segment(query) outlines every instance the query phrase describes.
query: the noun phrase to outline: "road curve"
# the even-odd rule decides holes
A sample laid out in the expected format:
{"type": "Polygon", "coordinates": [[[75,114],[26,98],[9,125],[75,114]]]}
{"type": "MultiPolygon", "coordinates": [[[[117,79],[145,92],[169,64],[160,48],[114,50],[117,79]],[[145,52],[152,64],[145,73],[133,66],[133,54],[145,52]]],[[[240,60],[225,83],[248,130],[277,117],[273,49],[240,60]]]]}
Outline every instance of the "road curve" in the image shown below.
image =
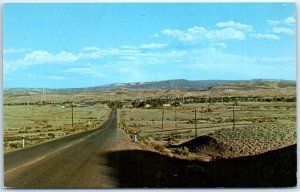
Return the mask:
{"type": "Polygon", "coordinates": [[[38,188],[42,189],[53,188],[108,188],[116,186],[116,182],[112,175],[113,175],[113,169],[109,166],[105,155],[108,148],[115,138],[117,127],[117,110],[113,109],[107,121],[102,126],[97,129],[76,134],[35,146],[4,154],[4,187],[11,188],[38,188]]]}

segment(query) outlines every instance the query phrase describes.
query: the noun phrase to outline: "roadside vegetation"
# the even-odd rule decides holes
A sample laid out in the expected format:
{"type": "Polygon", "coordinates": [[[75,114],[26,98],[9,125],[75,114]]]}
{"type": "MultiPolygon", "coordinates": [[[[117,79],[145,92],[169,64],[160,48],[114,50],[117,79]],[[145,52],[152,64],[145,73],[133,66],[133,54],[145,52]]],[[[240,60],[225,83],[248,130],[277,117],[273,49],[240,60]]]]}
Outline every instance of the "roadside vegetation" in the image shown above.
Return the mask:
{"type": "Polygon", "coordinates": [[[145,143],[161,153],[170,156],[174,156],[187,159],[199,159],[204,161],[208,161],[217,158],[228,158],[244,156],[255,155],[292,145],[296,143],[296,102],[284,101],[243,102],[239,101],[231,103],[224,102],[206,103],[186,103],[179,106],[174,106],[162,107],[157,109],[137,108],[123,108],[119,110],[120,115],[119,126],[125,130],[128,134],[132,135],[136,132],[140,141],[145,143]],[[196,137],[199,143],[185,144],[185,143],[195,139],[196,137]],[[201,137],[210,137],[209,141],[203,143],[201,137]],[[195,121],[195,109],[198,113],[195,121]]]}
{"type": "Polygon", "coordinates": [[[80,106],[75,104],[73,107],[73,121],[72,118],[72,108],[69,104],[59,105],[46,104],[44,105],[34,105],[26,104],[24,105],[10,105],[4,106],[4,150],[7,151],[24,147],[23,146],[23,137],[25,140],[25,145],[26,147],[30,146],[53,139],[99,127],[107,118],[110,111],[111,110],[103,105],[98,105],[80,106]]]}

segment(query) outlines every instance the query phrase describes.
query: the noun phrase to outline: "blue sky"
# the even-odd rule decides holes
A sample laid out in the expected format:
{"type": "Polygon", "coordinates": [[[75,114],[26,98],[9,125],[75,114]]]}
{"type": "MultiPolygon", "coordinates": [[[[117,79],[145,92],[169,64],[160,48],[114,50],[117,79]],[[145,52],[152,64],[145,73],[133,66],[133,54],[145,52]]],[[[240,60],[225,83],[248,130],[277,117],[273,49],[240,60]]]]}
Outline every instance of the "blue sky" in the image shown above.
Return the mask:
{"type": "Polygon", "coordinates": [[[5,4],[3,12],[3,59],[4,87],[43,87],[52,88],[85,87],[116,83],[154,81],[172,79],[182,79],[195,80],[218,79],[238,80],[264,78],[269,79],[283,79],[296,80],[296,12],[294,3],[155,3],[134,3],[64,4],[44,4],[5,4]]]}

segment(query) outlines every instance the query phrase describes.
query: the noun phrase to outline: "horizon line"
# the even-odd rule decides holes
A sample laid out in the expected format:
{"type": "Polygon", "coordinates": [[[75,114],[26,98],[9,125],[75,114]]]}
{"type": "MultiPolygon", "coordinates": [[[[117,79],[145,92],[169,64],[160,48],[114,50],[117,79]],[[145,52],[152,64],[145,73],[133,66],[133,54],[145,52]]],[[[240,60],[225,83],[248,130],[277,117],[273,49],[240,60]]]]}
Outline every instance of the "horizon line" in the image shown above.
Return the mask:
{"type": "Polygon", "coordinates": [[[296,82],[298,80],[288,79],[276,79],[264,78],[246,79],[232,80],[234,79],[205,79],[193,80],[185,79],[179,78],[181,79],[169,79],[165,80],[149,81],[143,81],[129,82],[125,82],[113,83],[97,85],[82,87],[45,87],[47,86],[41,87],[26,87],[22,86],[8,87],[3,86],[3,90],[6,89],[46,89],[80,89],[97,87],[114,85],[119,84],[124,84],[143,83],[150,83],[168,81],[184,80],[187,81],[255,81],[259,80],[266,81],[294,81],[296,82]]]}

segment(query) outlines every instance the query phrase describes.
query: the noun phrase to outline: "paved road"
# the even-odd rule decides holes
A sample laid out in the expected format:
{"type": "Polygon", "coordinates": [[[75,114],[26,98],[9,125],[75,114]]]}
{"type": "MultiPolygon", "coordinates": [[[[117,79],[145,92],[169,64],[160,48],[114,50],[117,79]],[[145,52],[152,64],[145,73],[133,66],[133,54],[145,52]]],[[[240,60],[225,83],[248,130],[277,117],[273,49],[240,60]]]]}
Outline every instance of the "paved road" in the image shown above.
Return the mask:
{"type": "Polygon", "coordinates": [[[115,136],[117,128],[117,110],[112,110],[109,119],[98,129],[69,136],[39,145],[16,151],[4,154],[4,186],[10,188],[104,188],[116,186],[116,182],[112,175],[114,175],[112,167],[109,167],[105,154],[115,136]]]}

